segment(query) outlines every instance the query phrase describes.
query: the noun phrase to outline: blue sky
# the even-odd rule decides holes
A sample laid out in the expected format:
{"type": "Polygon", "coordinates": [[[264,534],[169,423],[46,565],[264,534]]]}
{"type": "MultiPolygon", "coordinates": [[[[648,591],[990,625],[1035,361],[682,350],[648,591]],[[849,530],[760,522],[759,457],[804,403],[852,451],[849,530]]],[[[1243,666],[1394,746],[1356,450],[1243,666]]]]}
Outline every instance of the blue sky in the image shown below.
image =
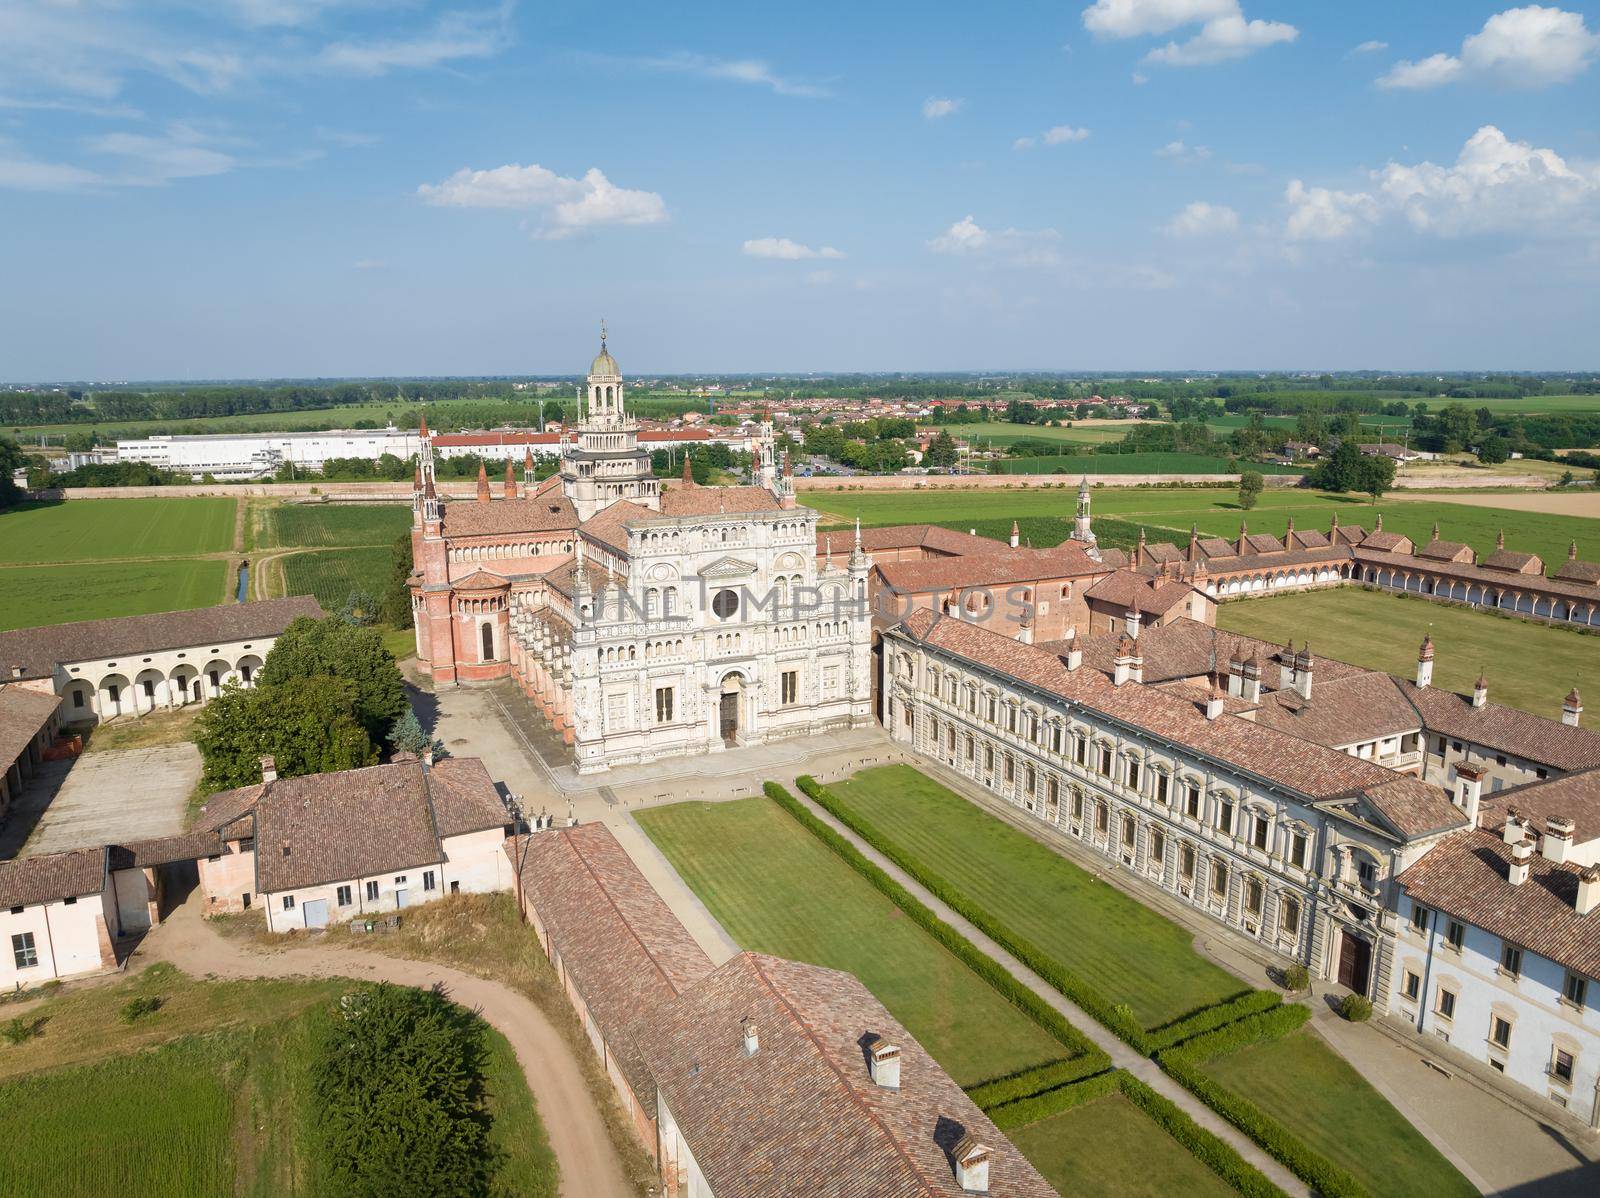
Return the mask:
{"type": "Polygon", "coordinates": [[[625,371],[995,369],[1556,369],[1600,366],[1600,10],[1593,5],[1160,0],[1014,4],[439,3],[411,0],[0,0],[0,380],[578,372],[605,316],[625,371]]]}

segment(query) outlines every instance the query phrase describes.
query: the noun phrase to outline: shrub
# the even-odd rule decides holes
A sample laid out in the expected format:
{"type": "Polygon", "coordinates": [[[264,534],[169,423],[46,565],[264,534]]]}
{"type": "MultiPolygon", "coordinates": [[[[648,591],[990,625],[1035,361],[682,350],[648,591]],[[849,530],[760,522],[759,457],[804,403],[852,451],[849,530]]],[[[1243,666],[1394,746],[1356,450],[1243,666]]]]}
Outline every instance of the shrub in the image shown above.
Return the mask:
{"type": "Polygon", "coordinates": [[[1108,1070],[1069,1085],[1060,1086],[1042,1093],[1000,1105],[985,1112],[1003,1132],[1035,1123],[1117,1091],[1122,1070],[1108,1070]]]}
{"type": "Polygon", "coordinates": [[[36,1017],[18,1016],[0,1025],[0,1035],[8,1044],[17,1045],[40,1034],[44,1020],[36,1017]]]}
{"type": "Polygon", "coordinates": [[[1309,975],[1306,965],[1297,962],[1290,965],[1284,970],[1283,981],[1284,988],[1291,992],[1301,992],[1309,989],[1309,975]]]}
{"type": "Polygon", "coordinates": [[[148,1015],[152,1014],[158,1010],[162,1004],[162,1000],[156,996],[138,996],[129,1001],[120,1009],[120,1017],[123,1022],[131,1024],[148,1015]]]}
{"type": "Polygon", "coordinates": [[[1125,1097],[1186,1148],[1210,1170],[1247,1198],[1282,1198],[1283,1191],[1258,1170],[1243,1159],[1233,1147],[1211,1132],[1201,1127],[1174,1103],[1132,1075],[1122,1072],[1119,1078],[1120,1088],[1125,1097]]]}
{"type": "Polygon", "coordinates": [[[1366,1022],[1372,1014],[1372,1002],[1366,997],[1359,994],[1352,993],[1344,996],[1340,1004],[1339,1010],[1342,1017],[1351,1022],[1366,1022]]]}

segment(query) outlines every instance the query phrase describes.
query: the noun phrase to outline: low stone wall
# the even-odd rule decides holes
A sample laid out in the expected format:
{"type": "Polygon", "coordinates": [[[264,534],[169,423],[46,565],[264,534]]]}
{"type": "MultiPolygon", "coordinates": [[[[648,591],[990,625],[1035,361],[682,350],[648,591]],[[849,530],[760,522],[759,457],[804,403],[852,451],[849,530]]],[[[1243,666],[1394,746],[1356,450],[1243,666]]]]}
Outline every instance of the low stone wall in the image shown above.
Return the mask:
{"type": "MultiPolygon", "coordinates": [[[[1049,487],[1076,489],[1085,474],[1065,474],[950,475],[828,476],[796,477],[796,491],[835,491],[839,490],[894,491],[925,489],[976,489],[995,490],[1049,487]]],[[[1101,474],[1087,473],[1090,486],[1128,487],[1153,485],[1236,486],[1240,477],[1236,474],[1101,474]]],[[[1301,481],[1301,475],[1263,475],[1267,487],[1295,486],[1301,481]]]]}

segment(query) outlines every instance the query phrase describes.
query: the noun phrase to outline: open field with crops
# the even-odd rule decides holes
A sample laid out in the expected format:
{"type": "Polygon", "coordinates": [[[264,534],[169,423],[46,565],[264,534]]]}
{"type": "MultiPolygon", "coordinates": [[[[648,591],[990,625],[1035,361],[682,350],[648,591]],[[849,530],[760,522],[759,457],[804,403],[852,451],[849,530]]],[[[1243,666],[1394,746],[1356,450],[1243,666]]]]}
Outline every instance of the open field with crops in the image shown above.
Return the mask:
{"type": "MultiPolygon", "coordinates": [[[[48,1000],[21,1017],[33,1030],[29,1037],[0,1051],[0,1110],[5,1111],[6,1149],[0,1156],[0,1193],[10,1198],[98,1198],[103,1194],[270,1195],[307,1192],[313,1172],[310,1144],[309,1019],[353,983],[345,981],[207,982],[158,964],[129,980],[48,1000]],[[131,1022],[118,1016],[125,1003],[137,997],[158,999],[158,1009],[131,1022]]],[[[494,1193],[549,1198],[555,1194],[554,1161],[525,1079],[506,1040],[491,1033],[485,1083],[493,1144],[505,1155],[494,1193]]]]}
{"type": "Polygon", "coordinates": [[[1089,424],[1075,422],[1069,427],[1023,425],[1001,422],[988,422],[941,425],[954,438],[1001,447],[1012,445],[1020,441],[1039,440],[1083,444],[1102,444],[1121,440],[1131,428],[1146,421],[1128,420],[1089,424]]]}
{"type": "MultiPolygon", "coordinates": [[[[1283,535],[1286,519],[1292,516],[1298,527],[1326,529],[1333,514],[1345,525],[1358,524],[1370,529],[1380,513],[1386,529],[1426,542],[1436,521],[1444,538],[1469,543],[1483,556],[1493,551],[1497,531],[1504,529],[1508,547],[1542,555],[1550,569],[1565,559],[1569,542],[1576,540],[1580,557],[1600,559],[1600,521],[1577,516],[1456,504],[1444,499],[1390,495],[1375,505],[1352,496],[1339,496],[1301,488],[1265,490],[1254,510],[1243,511],[1232,488],[1104,488],[1094,491],[1093,514],[1149,529],[1150,539],[1186,542],[1192,524],[1204,535],[1235,537],[1243,519],[1253,531],[1283,535]]],[[[917,489],[887,492],[811,489],[800,493],[801,501],[824,512],[826,524],[842,525],[859,515],[865,525],[932,523],[963,530],[979,524],[1000,522],[1007,531],[1013,518],[1038,521],[1033,544],[1057,544],[1071,533],[1077,486],[1069,476],[1060,486],[971,489],[917,489]]]]}
{"type": "Polygon", "coordinates": [[[278,504],[269,502],[256,507],[251,524],[253,548],[377,546],[388,547],[411,527],[412,509],[406,504],[278,504]]]}
{"type": "Polygon", "coordinates": [[[1012,1074],[1065,1056],[1062,1046],[1026,1017],[766,797],[720,803],[683,803],[639,812],[638,822],[732,937],[746,950],[765,952],[848,971],[859,978],[962,1086],[1012,1074]]]}
{"type": "Polygon", "coordinates": [[[288,555],[268,565],[281,571],[282,583],[281,593],[287,595],[313,594],[326,611],[335,612],[342,608],[352,591],[360,590],[376,597],[381,593],[388,579],[392,563],[391,550],[387,547],[365,547],[349,549],[308,551],[288,555]]]}
{"type": "Polygon", "coordinates": [[[1417,648],[1426,633],[1436,644],[1434,686],[1469,694],[1480,670],[1489,682],[1491,699],[1550,718],[1560,719],[1563,697],[1574,684],[1583,693],[1600,693],[1600,637],[1574,630],[1402,595],[1346,587],[1335,590],[1228,601],[1218,606],[1217,626],[1281,644],[1291,638],[1297,643],[1310,638],[1315,650],[1353,663],[1407,677],[1415,674],[1417,648]]]}
{"type": "Polygon", "coordinates": [[[224,498],[143,498],[23,504],[0,514],[0,564],[185,556],[226,551],[233,542],[236,500],[224,498]]]}
{"type": "Polygon", "coordinates": [[[59,565],[0,567],[0,630],[117,616],[136,615],[219,604],[232,597],[233,581],[226,562],[218,557],[131,562],[79,562],[59,565]]]}

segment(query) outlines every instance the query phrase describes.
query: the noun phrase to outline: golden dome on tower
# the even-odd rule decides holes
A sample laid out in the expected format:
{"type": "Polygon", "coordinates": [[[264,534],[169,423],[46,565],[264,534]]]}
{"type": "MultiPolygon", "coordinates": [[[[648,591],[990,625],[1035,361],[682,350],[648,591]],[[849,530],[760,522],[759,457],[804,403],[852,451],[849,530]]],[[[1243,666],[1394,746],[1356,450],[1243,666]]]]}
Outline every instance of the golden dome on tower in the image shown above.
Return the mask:
{"type": "Polygon", "coordinates": [[[601,350],[593,360],[589,372],[590,376],[620,377],[621,373],[617,362],[607,349],[606,344],[607,333],[604,321],[602,321],[601,330],[601,350]]]}

